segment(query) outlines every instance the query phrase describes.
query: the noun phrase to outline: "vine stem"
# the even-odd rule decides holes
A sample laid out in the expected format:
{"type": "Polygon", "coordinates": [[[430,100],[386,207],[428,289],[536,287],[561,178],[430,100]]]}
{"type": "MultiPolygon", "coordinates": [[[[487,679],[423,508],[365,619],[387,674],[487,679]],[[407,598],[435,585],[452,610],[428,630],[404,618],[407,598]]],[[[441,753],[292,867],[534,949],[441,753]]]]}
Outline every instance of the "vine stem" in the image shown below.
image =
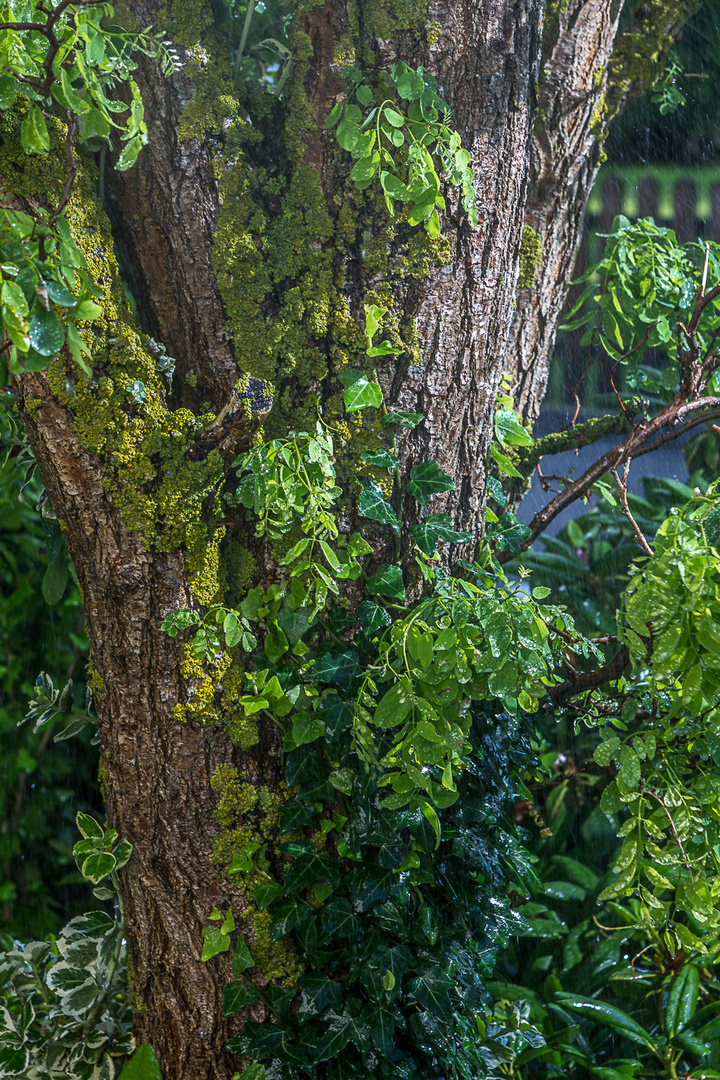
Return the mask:
{"type": "Polygon", "coordinates": [[[233,76],[236,81],[239,77],[240,69],[249,32],[257,0],[248,0],[248,4],[243,25],[243,27],[233,70],[233,76]]]}

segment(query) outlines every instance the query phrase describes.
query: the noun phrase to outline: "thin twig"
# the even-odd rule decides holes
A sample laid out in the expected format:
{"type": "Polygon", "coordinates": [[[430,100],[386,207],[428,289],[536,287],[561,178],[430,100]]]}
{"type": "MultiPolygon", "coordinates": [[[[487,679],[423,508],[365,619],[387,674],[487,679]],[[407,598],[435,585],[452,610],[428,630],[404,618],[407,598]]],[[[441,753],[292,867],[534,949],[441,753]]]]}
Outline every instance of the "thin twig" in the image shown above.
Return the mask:
{"type": "Polygon", "coordinates": [[[629,457],[625,460],[623,477],[621,478],[616,465],[612,467],[610,471],[618,489],[622,512],[631,525],[636,539],[640,547],[648,556],[652,557],[654,553],[646,538],[639,527],[629,507],[627,493],[628,477],[632,459],[629,457]]]}
{"type": "Polygon", "coordinates": [[[662,799],[652,791],[648,790],[644,794],[649,795],[657,800],[665,812],[670,822],[671,828],[675,837],[676,842],[680,850],[689,873],[691,882],[694,886],[694,880],[691,865],[681,841],[673,819],[666,805],[662,799]]]}

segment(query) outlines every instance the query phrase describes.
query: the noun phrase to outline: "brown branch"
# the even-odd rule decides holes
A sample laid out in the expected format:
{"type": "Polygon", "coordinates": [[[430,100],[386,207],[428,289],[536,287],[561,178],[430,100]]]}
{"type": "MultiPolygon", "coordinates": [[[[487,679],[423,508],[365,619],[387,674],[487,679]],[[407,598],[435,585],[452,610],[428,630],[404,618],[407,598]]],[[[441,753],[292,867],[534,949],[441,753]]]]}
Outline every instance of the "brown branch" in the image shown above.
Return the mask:
{"type": "Polygon", "coordinates": [[[646,538],[640,529],[629,507],[627,493],[628,477],[632,458],[628,457],[625,463],[625,469],[622,479],[619,475],[617,466],[613,466],[610,471],[615,481],[619,493],[621,508],[622,512],[631,525],[638,544],[647,556],[653,556],[653,551],[646,538]]]}
{"type": "Polygon", "coordinates": [[[609,661],[600,668],[578,672],[557,688],[550,689],[549,693],[555,706],[564,705],[572,698],[581,693],[597,688],[607,682],[619,679],[623,674],[629,662],[629,653],[627,646],[623,644],[609,661]]]}
{"type": "MultiPolygon", "coordinates": [[[[583,497],[598,479],[614,465],[619,465],[630,455],[635,458],[654,451],[667,442],[675,440],[700,424],[720,417],[720,410],[714,409],[672,429],[650,443],[645,442],[663,427],[674,422],[679,409],[670,405],[648,424],[638,426],[626,441],[606,452],[579,478],[536,513],[529,525],[531,535],[522,543],[520,551],[527,550],[558,515],[574,502],[583,497]]],[[[693,402],[683,408],[686,412],[703,406],[706,400],[713,404],[718,400],[713,398],[693,402]]],[[[502,564],[513,557],[512,553],[502,552],[496,556],[502,564]]]]}

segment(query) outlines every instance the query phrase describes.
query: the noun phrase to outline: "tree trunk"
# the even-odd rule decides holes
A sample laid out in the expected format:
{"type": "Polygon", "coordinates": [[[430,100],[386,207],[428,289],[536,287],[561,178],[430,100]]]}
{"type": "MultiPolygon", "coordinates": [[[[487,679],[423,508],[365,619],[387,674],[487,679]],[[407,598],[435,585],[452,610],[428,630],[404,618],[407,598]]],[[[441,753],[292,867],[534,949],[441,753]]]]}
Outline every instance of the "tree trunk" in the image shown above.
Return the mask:
{"type": "MultiPolygon", "coordinates": [[[[138,377],[121,348],[143,349],[117,312],[98,340],[95,382],[83,385],[85,413],[62,383],[71,364],[61,358],[48,378],[30,373],[15,378],[16,399],[82,586],[93,664],[108,823],[135,846],[133,857],[121,873],[138,1039],[152,1042],[167,1080],[228,1080],[240,1064],[223,1051],[229,1032],[222,1014],[222,987],[230,975],[228,962],[201,963],[202,929],[212,908],[232,909],[240,925],[248,901],[213,861],[219,767],[234,768],[245,783],[277,794],[282,778],[279,739],[261,726],[256,745],[233,745],[225,730],[176,711],[203,682],[176,643],[159,628],[169,611],[208,603],[216,589],[204,587],[221,534],[214,500],[228,463],[267,412],[268,375],[275,384],[271,431],[312,424],[316,399],[337,412],[337,371],[362,353],[362,303],[373,295],[391,307],[389,328],[406,352],[377,366],[389,406],[424,413],[425,423],[400,445],[403,473],[420,460],[435,459],[456,482],[457,492],[437,498],[431,510],[451,509],[457,521],[479,534],[494,402],[502,372],[512,374],[524,418],[534,420],[545,388],[548,357],[571,270],[586,198],[596,174],[607,115],[601,108],[620,4],[572,0],[553,25],[540,0],[430,0],[426,13],[387,14],[380,3],[325,2],[296,14],[294,69],[282,104],[270,99],[250,138],[243,128],[247,94],[233,104],[226,43],[213,28],[209,11],[135,0],[129,6],[142,26],[159,21],[178,47],[181,68],[168,81],[143,60],[140,83],[148,114],[149,143],[133,171],[105,176],[112,227],[143,330],[161,342],[177,363],[171,392],[147,382],[160,418],[152,429],[135,427],[135,406],[120,382],[138,377]],[[346,89],[333,58],[352,46],[362,69],[379,75],[399,59],[432,72],[473,161],[480,225],[474,231],[450,189],[442,241],[416,250],[423,274],[403,263],[414,242],[406,225],[392,226],[377,199],[357,194],[348,179],[349,163],[323,122],[346,89]],[[189,462],[197,465],[188,519],[160,503],[189,462]],[[517,292],[521,255],[531,244],[525,225],[537,231],[543,243],[533,282],[517,292]],[[220,424],[200,432],[173,406],[198,414],[230,409],[220,424]],[[107,439],[102,430],[103,394],[125,394],[108,418],[107,439]],[[238,396],[232,388],[244,370],[257,379],[238,396]],[[302,296],[303,314],[293,323],[287,296],[302,296]],[[305,230],[289,238],[275,224],[297,220],[305,230]],[[223,85],[213,99],[207,70],[214,64],[223,85]],[[181,454],[172,451],[173,424],[179,425],[181,454]],[[283,243],[296,264],[278,266],[283,243]],[[251,395],[250,417],[242,407],[242,393],[251,395]],[[327,291],[319,300],[311,292],[319,281],[327,291]]],[[[236,528],[222,552],[230,565],[246,548],[244,585],[272,580],[265,554],[236,528]]],[[[114,274],[109,246],[93,265],[104,285],[114,274]]],[[[377,446],[378,433],[363,427],[359,449],[377,446]]],[[[213,684],[208,709],[218,710],[222,686],[213,684]]],[[[87,184],[77,199],[93,200],[87,184]]]]}

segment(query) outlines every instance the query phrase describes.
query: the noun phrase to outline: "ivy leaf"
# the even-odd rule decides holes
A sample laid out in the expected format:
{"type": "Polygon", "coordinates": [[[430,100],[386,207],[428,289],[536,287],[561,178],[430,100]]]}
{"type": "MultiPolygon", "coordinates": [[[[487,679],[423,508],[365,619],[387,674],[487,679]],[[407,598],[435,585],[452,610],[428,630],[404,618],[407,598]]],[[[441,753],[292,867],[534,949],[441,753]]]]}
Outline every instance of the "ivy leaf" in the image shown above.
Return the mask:
{"type": "MultiPolygon", "coordinates": [[[[291,832],[299,828],[315,825],[317,813],[313,805],[304,799],[294,798],[284,806],[278,827],[280,834],[291,832]]],[[[303,745],[298,742],[294,733],[296,745],[303,745]]]]}
{"type": "Polygon", "coordinates": [[[369,578],[366,583],[368,592],[389,597],[393,599],[404,601],[406,597],[401,568],[394,564],[382,564],[378,569],[377,573],[369,578]]]}
{"type": "Polygon", "coordinates": [[[422,463],[411,468],[410,475],[410,480],[407,486],[407,493],[416,499],[423,506],[427,505],[431,496],[438,493],[455,489],[455,485],[452,479],[439,468],[436,461],[422,463]]]}
{"type": "Polygon", "coordinates": [[[376,467],[394,471],[398,466],[398,458],[384,449],[361,453],[361,460],[376,467]]]}
{"type": "Polygon", "coordinates": [[[293,929],[300,919],[303,913],[302,909],[296,901],[290,899],[286,899],[277,904],[272,913],[271,938],[272,941],[277,941],[287,934],[293,929]]]}
{"type": "Polygon", "coordinates": [[[395,1014],[393,1010],[382,1004],[372,1004],[363,1011],[363,1016],[369,1027],[372,1040],[376,1048],[383,1058],[389,1058],[393,1048],[395,1025],[395,1014]]]}
{"type": "Polygon", "coordinates": [[[357,613],[362,627],[363,635],[370,640],[376,632],[390,625],[392,621],[391,617],[387,611],[377,604],[371,601],[364,601],[358,606],[357,613]]]}
{"type": "Polygon", "coordinates": [[[318,1042],[313,1062],[315,1064],[336,1058],[339,1054],[349,1043],[353,1032],[353,1026],[350,1017],[331,1012],[324,1015],[324,1034],[318,1042]]]}
{"type": "MultiPolygon", "coordinates": [[[[239,975],[250,967],[254,966],[254,961],[243,936],[241,936],[236,945],[232,963],[232,973],[235,977],[239,975]]],[[[226,941],[230,939],[225,937],[226,941]]]]}
{"type": "Polygon", "coordinates": [[[381,418],[381,422],[384,427],[391,426],[403,426],[412,429],[418,426],[424,419],[424,414],[401,411],[389,411],[381,418]]]}
{"type": "Polygon", "coordinates": [[[244,1007],[255,1004],[258,998],[258,993],[255,987],[247,985],[239,981],[234,981],[223,986],[223,1016],[227,1017],[244,1007]]]}
{"type": "Polygon", "coordinates": [[[317,660],[311,669],[314,680],[337,685],[343,688],[349,688],[353,681],[361,672],[359,662],[359,655],[356,650],[347,650],[341,653],[331,652],[326,654],[317,660]]]}
{"type": "Polygon", "coordinates": [[[277,883],[262,883],[255,887],[253,894],[255,898],[257,906],[260,911],[264,911],[276,898],[282,894],[283,890],[282,886],[277,883]]]}
{"type": "Polygon", "coordinates": [[[322,879],[335,886],[339,885],[340,877],[339,866],[337,860],[328,855],[322,854],[315,851],[297,857],[288,870],[285,879],[285,892],[287,896],[297,895],[316,881],[322,879]]]}
{"type": "Polygon", "coordinates": [[[507,505],[508,500],[501,483],[497,478],[492,476],[487,478],[486,485],[488,495],[494,500],[500,509],[504,509],[507,505]]]}
{"type": "Polygon", "coordinates": [[[450,992],[455,986],[454,980],[445,974],[429,974],[413,979],[410,983],[410,990],[420,1005],[436,1016],[448,1023],[452,1021],[452,1006],[450,998],[450,992]]]}
{"type": "Polygon", "coordinates": [[[230,937],[222,933],[219,927],[203,927],[203,933],[204,943],[201,957],[201,961],[205,962],[219,954],[226,951],[230,948],[230,937]]]}
{"type": "Polygon", "coordinates": [[[344,403],[347,412],[352,412],[371,407],[378,408],[382,403],[383,398],[380,386],[375,382],[371,382],[363,372],[355,369],[341,372],[338,378],[346,388],[344,392],[344,403]]]}
{"type": "Polygon", "coordinates": [[[308,713],[303,711],[295,715],[293,719],[292,737],[296,746],[314,742],[325,735],[325,724],[323,720],[308,713]]]}
{"type": "Polygon", "coordinates": [[[452,521],[449,514],[445,513],[430,515],[420,524],[411,526],[409,531],[420,549],[430,557],[436,550],[438,542],[442,540],[452,543],[465,543],[473,540],[473,534],[465,531],[458,531],[453,528],[452,521]]]}
{"type": "Polygon", "coordinates": [[[365,517],[383,524],[389,524],[395,532],[399,532],[400,524],[394,510],[386,500],[380,487],[370,478],[365,475],[358,478],[362,488],[358,504],[359,513],[365,517]]]}

